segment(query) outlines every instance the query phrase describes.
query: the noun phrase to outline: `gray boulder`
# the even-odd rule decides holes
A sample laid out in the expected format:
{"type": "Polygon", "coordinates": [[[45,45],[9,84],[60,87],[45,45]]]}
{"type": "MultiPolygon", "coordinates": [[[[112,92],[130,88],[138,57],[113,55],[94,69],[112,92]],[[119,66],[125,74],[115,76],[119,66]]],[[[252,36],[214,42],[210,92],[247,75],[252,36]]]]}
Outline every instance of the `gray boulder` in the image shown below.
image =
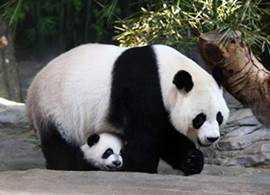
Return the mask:
{"type": "Polygon", "coordinates": [[[15,126],[23,126],[27,125],[27,118],[25,112],[25,106],[23,103],[19,103],[7,100],[3,98],[0,98],[0,126],[4,126],[8,125],[15,126]]]}
{"type": "Polygon", "coordinates": [[[211,164],[215,164],[227,166],[233,166],[233,165],[249,167],[255,166],[258,167],[270,167],[270,129],[264,127],[256,118],[253,114],[251,110],[247,108],[243,108],[240,103],[227,93],[226,92],[225,97],[229,105],[231,111],[229,120],[228,121],[221,131],[222,137],[218,144],[210,148],[201,148],[206,156],[206,162],[211,164]]]}

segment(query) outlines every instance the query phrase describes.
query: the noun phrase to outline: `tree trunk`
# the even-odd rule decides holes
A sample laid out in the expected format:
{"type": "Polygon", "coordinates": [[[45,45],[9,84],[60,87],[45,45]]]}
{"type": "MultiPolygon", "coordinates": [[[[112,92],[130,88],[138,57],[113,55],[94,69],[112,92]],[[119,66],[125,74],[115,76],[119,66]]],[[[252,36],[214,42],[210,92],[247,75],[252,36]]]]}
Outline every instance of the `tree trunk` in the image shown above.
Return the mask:
{"type": "Polygon", "coordinates": [[[1,36],[0,43],[0,97],[16,101],[21,101],[20,85],[19,82],[18,71],[15,57],[14,52],[14,50],[11,38],[11,34],[9,30],[8,24],[5,22],[1,21],[0,24],[0,38],[1,36]]]}
{"type": "Polygon", "coordinates": [[[256,116],[266,127],[270,127],[270,73],[255,57],[250,49],[245,44],[242,40],[240,32],[236,32],[235,35],[228,40],[222,42],[222,34],[215,32],[208,32],[200,36],[199,44],[200,52],[206,63],[212,67],[218,67],[221,69],[224,76],[223,85],[227,90],[245,106],[250,107],[256,116]]]}

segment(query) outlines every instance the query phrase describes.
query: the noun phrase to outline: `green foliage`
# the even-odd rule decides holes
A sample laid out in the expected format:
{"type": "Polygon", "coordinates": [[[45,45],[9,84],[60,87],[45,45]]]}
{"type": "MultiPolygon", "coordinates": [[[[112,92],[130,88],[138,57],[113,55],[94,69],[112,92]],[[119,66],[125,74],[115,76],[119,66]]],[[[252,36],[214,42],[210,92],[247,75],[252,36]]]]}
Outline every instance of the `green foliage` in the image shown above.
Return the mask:
{"type": "Polygon", "coordinates": [[[122,46],[135,46],[156,43],[162,43],[174,46],[179,49],[193,47],[196,43],[196,39],[201,33],[213,30],[219,29],[226,32],[224,39],[232,34],[232,30],[240,30],[242,33],[247,43],[251,45],[259,51],[263,51],[270,43],[270,4],[268,0],[168,0],[163,0],[159,1],[151,0],[139,0],[135,1],[129,0],[48,0],[44,1],[38,0],[2,0],[0,3],[0,20],[4,19],[8,21],[10,25],[17,44],[24,47],[32,47],[35,51],[39,51],[45,48],[56,48],[61,52],[82,43],[91,42],[104,42],[108,43],[112,42],[112,37],[116,32],[115,40],[119,41],[122,46]],[[115,24],[115,30],[112,28],[115,24]]]}
{"type": "Polygon", "coordinates": [[[116,24],[115,28],[118,35],[114,37],[123,46],[138,46],[156,43],[162,43],[174,46],[179,49],[192,47],[196,43],[196,39],[200,33],[218,29],[225,32],[224,39],[232,34],[233,30],[239,30],[248,44],[263,51],[270,43],[269,31],[270,27],[269,23],[265,21],[263,26],[262,23],[262,16],[266,14],[269,16],[269,5],[264,10],[260,7],[263,3],[259,0],[245,0],[241,1],[237,0],[176,0],[164,0],[150,7],[142,8],[140,13],[133,17],[123,20],[119,20],[116,24]]]}
{"type": "Polygon", "coordinates": [[[59,1],[49,0],[44,1],[38,0],[6,0],[0,3],[0,18],[8,21],[11,27],[14,37],[19,45],[23,45],[27,43],[35,50],[41,50],[44,48],[57,47],[61,51],[68,49],[82,43],[89,42],[102,42],[100,41],[110,42],[113,31],[113,23],[120,13],[120,10],[118,4],[118,0],[57,0],[59,1]]]}

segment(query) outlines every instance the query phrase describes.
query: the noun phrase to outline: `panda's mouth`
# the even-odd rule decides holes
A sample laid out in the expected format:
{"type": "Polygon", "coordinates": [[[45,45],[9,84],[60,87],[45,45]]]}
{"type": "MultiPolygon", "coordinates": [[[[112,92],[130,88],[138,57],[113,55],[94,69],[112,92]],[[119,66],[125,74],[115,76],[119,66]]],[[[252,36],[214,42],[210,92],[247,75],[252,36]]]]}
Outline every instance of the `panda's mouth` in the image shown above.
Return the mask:
{"type": "Polygon", "coordinates": [[[111,171],[118,170],[120,167],[113,166],[107,165],[106,164],[106,169],[111,171]]]}
{"type": "Polygon", "coordinates": [[[197,139],[198,144],[202,147],[207,147],[211,146],[211,142],[210,144],[204,144],[199,140],[201,139],[197,139]]]}

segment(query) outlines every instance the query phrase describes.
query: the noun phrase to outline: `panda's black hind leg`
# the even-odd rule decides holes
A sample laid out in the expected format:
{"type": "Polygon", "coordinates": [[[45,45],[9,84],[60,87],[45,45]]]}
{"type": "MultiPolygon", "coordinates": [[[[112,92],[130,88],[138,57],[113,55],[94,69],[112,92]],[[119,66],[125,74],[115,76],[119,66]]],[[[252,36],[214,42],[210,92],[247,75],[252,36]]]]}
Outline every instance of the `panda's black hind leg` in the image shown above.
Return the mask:
{"type": "Polygon", "coordinates": [[[204,163],[204,157],[202,152],[196,148],[195,144],[185,136],[176,131],[173,127],[163,131],[164,133],[163,137],[162,138],[162,143],[160,149],[160,155],[161,159],[162,159],[169,164],[175,169],[177,169],[183,171],[184,175],[191,175],[200,173],[203,169],[204,163]]]}
{"type": "Polygon", "coordinates": [[[46,167],[47,169],[60,170],[75,170],[77,169],[76,162],[75,147],[65,141],[61,136],[57,130],[56,126],[52,123],[49,123],[46,127],[40,131],[40,134],[42,151],[46,160],[46,167]]]}

